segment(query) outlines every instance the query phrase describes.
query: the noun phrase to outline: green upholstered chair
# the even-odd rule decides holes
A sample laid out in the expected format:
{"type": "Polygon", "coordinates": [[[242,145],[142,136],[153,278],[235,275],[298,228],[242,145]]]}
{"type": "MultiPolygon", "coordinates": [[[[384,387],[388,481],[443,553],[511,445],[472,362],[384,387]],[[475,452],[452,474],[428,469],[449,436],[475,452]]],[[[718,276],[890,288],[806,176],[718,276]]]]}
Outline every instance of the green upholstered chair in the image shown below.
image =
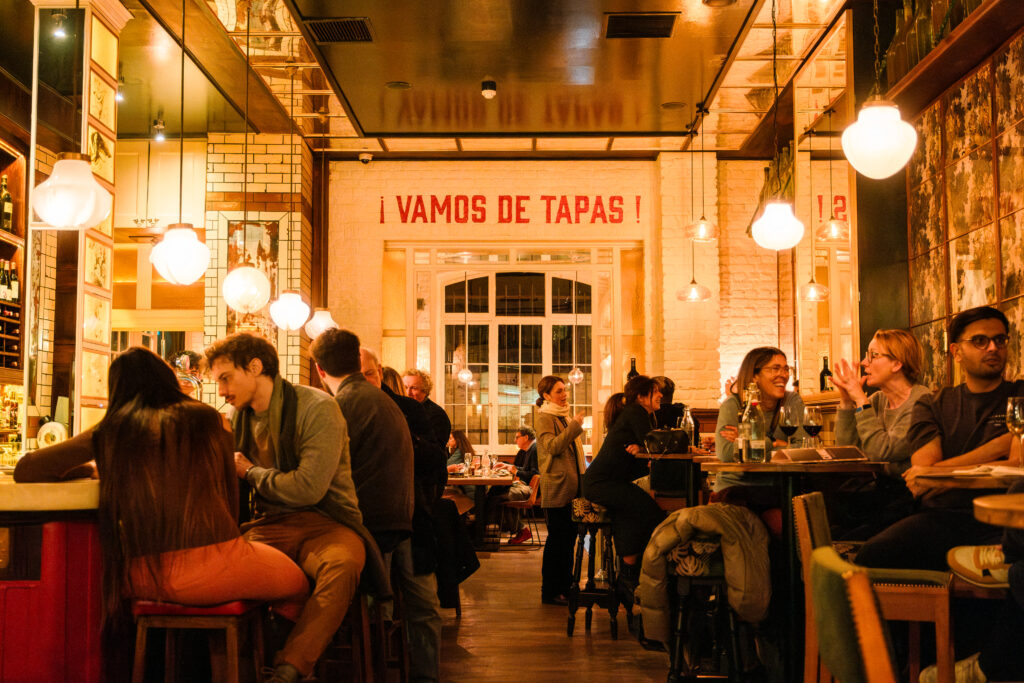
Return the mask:
{"type": "MultiPolygon", "coordinates": [[[[910,622],[909,662],[910,680],[916,681],[920,670],[920,622],[934,622],[939,680],[951,680],[954,662],[950,608],[951,574],[937,571],[870,568],[866,570],[885,619],[910,622]]],[[[819,661],[819,643],[823,640],[815,629],[815,616],[816,605],[811,591],[810,572],[812,550],[833,545],[823,495],[819,492],[793,497],[794,517],[805,586],[805,641],[804,682],[828,681],[828,673],[819,661]]]]}
{"type": "Polygon", "coordinates": [[[813,550],[810,571],[813,597],[815,605],[815,622],[819,636],[821,659],[835,678],[842,683],[895,683],[896,677],[892,662],[892,654],[877,600],[872,590],[868,573],[865,569],[844,561],[830,545],[813,550]]]}

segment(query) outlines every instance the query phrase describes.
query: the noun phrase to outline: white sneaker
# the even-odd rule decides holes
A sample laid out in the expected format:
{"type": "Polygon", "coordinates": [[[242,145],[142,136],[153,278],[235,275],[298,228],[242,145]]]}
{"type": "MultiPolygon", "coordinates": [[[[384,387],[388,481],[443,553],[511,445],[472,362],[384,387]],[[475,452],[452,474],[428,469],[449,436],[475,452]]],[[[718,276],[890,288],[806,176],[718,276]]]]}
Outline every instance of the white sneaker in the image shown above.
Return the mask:
{"type": "Polygon", "coordinates": [[[952,572],[959,577],[971,584],[983,587],[1008,587],[1008,573],[1009,565],[1005,561],[1001,545],[989,545],[987,546],[960,546],[952,548],[947,554],[947,561],[952,572]]]}
{"type": "MultiPolygon", "coordinates": [[[[988,680],[980,668],[978,661],[980,653],[976,653],[967,658],[956,662],[954,669],[954,679],[955,683],[987,683],[988,680]]],[[[921,672],[919,678],[919,683],[937,683],[937,665],[931,665],[921,672]]]]}

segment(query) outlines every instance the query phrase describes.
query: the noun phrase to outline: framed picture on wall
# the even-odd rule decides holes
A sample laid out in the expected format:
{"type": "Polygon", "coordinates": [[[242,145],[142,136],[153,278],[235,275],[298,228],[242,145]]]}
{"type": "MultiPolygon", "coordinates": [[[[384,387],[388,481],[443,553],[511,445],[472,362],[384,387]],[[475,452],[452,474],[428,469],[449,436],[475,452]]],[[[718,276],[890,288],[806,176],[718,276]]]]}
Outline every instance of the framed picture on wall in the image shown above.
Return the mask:
{"type": "Polygon", "coordinates": [[[107,378],[109,362],[109,354],[83,350],[82,357],[81,392],[83,399],[91,399],[95,401],[106,401],[108,396],[107,378]]]}
{"type": "Polygon", "coordinates": [[[83,341],[104,345],[110,344],[110,325],[111,315],[110,302],[103,298],[84,292],[83,341]]]}
{"type": "MultiPolygon", "coordinates": [[[[271,292],[277,291],[277,283],[279,267],[279,245],[280,225],[278,221],[250,221],[228,221],[228,270],[238,266],[252,266],[263,272],[269,280],[271,292]]],[[[270,339],[275,339],[276,327],[270,318],[266,309],[250,314],[241,315],[228,307],[227,314],[227,328],[229,332],[244,330],[257,331],[270,339]]]]}
{"type": "Polygon", "coordinates": [[[107,291],[111,290],[111,248],[87,236],[85,247],[84,278],[85,283],[95,286],[107,291]]]}
{"type": "Polygon", "coordinates": [[[93,71],[90,76],[89,114],[93,117],[103,126],[111,132],[115,131],[116,119],[116,113],[115,88],[108,83],[97,71],[93,71]]]}
{"type": "Polygon", "coordinates": [[[88,125],[88,152],[91,168],[94,173],[108,182],[113,183],[114,173],[114,153],[115,147],[114,140],[98,130],[94,126],[88,125]]]}
{"type": "Polygon", "coordinates": [[[101,21],[94,16],[92,20],[91,47],[91,59],[112,78],[117,79],[118,75],[118,40],[114,33],[101,21]]]}

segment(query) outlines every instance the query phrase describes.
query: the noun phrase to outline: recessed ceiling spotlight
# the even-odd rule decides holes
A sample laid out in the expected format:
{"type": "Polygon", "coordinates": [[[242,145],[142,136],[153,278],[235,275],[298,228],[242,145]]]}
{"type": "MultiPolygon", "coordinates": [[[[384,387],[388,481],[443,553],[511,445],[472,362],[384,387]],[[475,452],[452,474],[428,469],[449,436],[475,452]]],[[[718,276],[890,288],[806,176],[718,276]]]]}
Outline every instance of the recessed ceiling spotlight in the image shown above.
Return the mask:
{"type": "Polygon", "coordinates": [[[52,33],[53,37],[60,39],[66,38],[67,34],[65,24],[67,17],[61,10],[54,10],[51,15],[54,26],[52,33]]]}
{"type": "Polygon", "coordinates": [[[484,98],[489,100],[494,98],[497,93],[497,88],[495,80],[484,80],[481,84],[481,94],[484,98]]]}
{"type": "Polygon", "coordinates": [[[157,142],[165,142],[165,126],[162,118],[156,118],[153,123],[153,139],[157,142]]]}
{"type": "Polygon", "coordinates": [[[735,3],[736,0],[702,0],[703,4],[709,7],[720,8],[729,6],[735,3]]]}
{"type": "Polygon", "coordinates": [[[385,84],[388,89],[399,90],[407,90],[412,88],[412,84],[408,82],[404,81],[390,81],[385,84]]]}
{"type": "Polygon", "coordinates": [[[660,107],[664,110],[677,110],[682,109],[686,107],[686,103],[681,101],[668,101],[660,104],[660,107]]]}

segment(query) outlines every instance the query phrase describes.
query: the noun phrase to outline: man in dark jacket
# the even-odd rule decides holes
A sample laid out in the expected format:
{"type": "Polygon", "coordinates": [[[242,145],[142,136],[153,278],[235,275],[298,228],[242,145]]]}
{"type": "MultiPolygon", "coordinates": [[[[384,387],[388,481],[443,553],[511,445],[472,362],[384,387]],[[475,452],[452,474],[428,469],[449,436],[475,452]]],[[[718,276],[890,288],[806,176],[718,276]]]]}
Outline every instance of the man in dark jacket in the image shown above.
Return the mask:
{"type": "Polygon", "coordinates": [[[350,332],[331,328],[317,337],[310,350],[323,384],[335,393],[335,398],[348,424],[353,478],[366,525],[377,539],[382,551],[389,555],[394,570],[392,574],[405,600],[410,649],[411,681],[434,681],[438,679],[441,622],[435,584],[431,575],[416,575],[413,566],[411,538],[413,530],[414,495],[414,454],[412,438],[404,416],[397,404],[375,385],[367,381],[362,371],[358,338],[350,332]]]}
{"type": "Polygon", "coordinates": [[[442,448],[446,447],[451,433],[451,421],[445,410],[429,398],[433,385],[429,374],[414,368],[406,371],[402,379],[409,397],[417,401],[423,406],[432,427],[435,438],[442,448]]]}

